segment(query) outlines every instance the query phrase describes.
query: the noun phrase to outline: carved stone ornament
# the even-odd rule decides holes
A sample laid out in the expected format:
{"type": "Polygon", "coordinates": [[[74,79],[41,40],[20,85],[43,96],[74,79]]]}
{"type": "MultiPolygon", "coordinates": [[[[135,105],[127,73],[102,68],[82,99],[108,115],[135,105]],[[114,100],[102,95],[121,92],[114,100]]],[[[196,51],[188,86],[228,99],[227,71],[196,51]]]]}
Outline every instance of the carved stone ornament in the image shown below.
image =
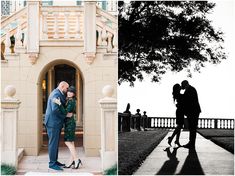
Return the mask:
{"type": "Polygon", "coordinates": [[[95,53],[85,53],[85,59],[86,61],[89,65],[92,64],[95,58],[95,53]]]}
{"type": "Polygon", "coordinates": [[[36,53],[31,53],[30,52],[29,57],[30,62],[32,65],[35,64],[38,58],[38,54],[36,53]]]}

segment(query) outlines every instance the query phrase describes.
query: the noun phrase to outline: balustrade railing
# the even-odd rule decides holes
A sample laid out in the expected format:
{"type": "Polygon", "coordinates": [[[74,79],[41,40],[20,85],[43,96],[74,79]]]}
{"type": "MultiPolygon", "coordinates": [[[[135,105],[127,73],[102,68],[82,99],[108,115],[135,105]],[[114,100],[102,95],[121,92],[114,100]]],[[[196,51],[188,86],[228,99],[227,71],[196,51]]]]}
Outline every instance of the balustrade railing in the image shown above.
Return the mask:
{"type": "Polygon", "coordinates": [[[1,21],[1,55],[3,56],[6,54],[10,54],[15,52],[15,50],[23,48],[26,48],[26,39],[25,41],[26,36],[27,24],[27,18],[26,20],[27,15],[27,11],[26,7],[24,8],[23,8],[14,14],[8,17],[1,21]]]}
{"type": "Polygon", "coordinates": [[[117,34],[118,36],[117,29],[117,19],[110,14],[97,7],[97,17],[96,21],[97,27],[97,45],[99,46],[103,46],[107,47],[107,52],[109,53],[113,52],[117,52],[118,44],[117,34]]]}
{"type": "Polygon", "coordinates": [[[83,6],[44,6],[43,8],[42,6],[41,25],[41,40],[54,39],[74,39],[78,40],[79,39],[83,39],[83,6]]]}
{"type": "MultiPolygon", "coordinates": [[[[143,117],[142,115],[140,119],[141,121],[140,125],[143,129],[148,128],[166,128],[171,129],[176,127],[176,118],[172,117],[143,117]]],[[[198,123],[198,129],[234,129],[234,119],[226,119],[208,118],[199,118],[198,123]]],[[[136,126],[136,115],[132,115],[127,113],[118,113],[118,131],[121,132],[130,131],[131,127],[133,129],[137,129],[136,126]]],[[[185,118],[185,126],[187,129],[188,125],[187,118],[185,118]]]]}
{"type": "MultiPolygon", "coordinates": [[[[84,6],[41,6],[40,11],[40,40],[84,40],[84,6]]],[[[26,49],[27,45],[27,30],[28,26],[27,21],[27,6],[14,14],[8,17],[1,21],[1,56],[4,56],[6,54],[17,53],[17,49],[24,52],[27,50],[20,50],[22,49],[26,49]]],[[[101,9],[97,6],[96,9],[96,14],[97,46],[99,46],[106,49],[108,53],[118,52],[117,25],[117,18],[108,12],[101,9]]]]}
{"type": "MultiPolygon", "coordinates": [[[[217,129],[234,129],[234,119],[224,119],[206,118],[199,118],[198,123],[198,128],[201,129],[206,129],[210,128],[217,129]]],[[[148,123],[148,127],[151,128],[174,128],[176,125],[176,119],[172,117],[148,117],[148,119],[150,119],[148,123]]],[[[186,118],[185,121],[186,122],[187,122],[186,118]]]]}

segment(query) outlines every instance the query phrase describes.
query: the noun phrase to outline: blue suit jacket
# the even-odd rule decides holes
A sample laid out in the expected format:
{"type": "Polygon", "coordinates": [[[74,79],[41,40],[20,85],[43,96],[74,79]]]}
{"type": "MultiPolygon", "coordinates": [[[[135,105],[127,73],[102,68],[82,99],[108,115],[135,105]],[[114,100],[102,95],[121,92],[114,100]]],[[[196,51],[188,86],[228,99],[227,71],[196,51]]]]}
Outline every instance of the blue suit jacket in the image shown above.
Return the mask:
{"type": "Polygon", "coordinates": [[[44,124],[48,127],[54,128],[58,128],[58,129],[63,127],[64,120],[66,116],[59,110],[59,106],[53,102],[53,99],[56,98],[60,98],[61,103],[64,105],[66,100],[66,99],[65,95],[62,94],[59,89],[55,88],[51,93],[48,99],[46,112],[45,117],[45,119],[44,124]]]}

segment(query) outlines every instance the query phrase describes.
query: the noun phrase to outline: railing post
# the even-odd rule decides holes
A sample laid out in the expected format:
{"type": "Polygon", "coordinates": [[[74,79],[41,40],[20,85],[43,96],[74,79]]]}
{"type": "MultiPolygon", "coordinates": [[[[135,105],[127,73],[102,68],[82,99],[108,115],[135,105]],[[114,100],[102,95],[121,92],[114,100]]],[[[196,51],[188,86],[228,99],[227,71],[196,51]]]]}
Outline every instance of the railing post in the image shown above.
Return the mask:
{"type": "Polygon", "coordinates": [[[58,29],[59,31],[58,24],[58,18],[59,12],[53,12],[54,18],[55,18],[54,21],[55,19],[54,26],[54,34],[53,38],[56,39],[58,39],[59,38],[58,31],[59,33],[58,29]]]}
{"type": "Polygon", "coordinates": [[[10,50],[11,45],[10,34],[10,27],[9,24],[6,28],[6,32],[5,47],[5,54],[11,54],[11,48],[10,50]]]}
{"type": "Polygon", "coordinates": [[[94,1],[85,1],[84,4],[84,53],[86,61],[88,64],[92,64],[95,58],[96,52],[96,2],[94,1]]]}
{"type": "Polygon", "coordinates": [[[18,163],[18,159],[17,138],[17,134],[18,110],[20,102],[20,101],[12,97],[16,94],[16,89],[11,85],[10,85],[5,88],[5,93],[6,97],[2,100],[1,101],[1,140],[4,141],[1,146],[1,163],[3,163],[15,166],[17,169],[18,163]]]}
{"type": "Polygon", "coordinates": [[[76,14],[77,18],[76,27],[76,33],[75,38],[77,39],[81,38],[80,31],[81,33],[80,24],[80,14],[78,11],[76,14]]]}
{"type": "Polygon", "coordinates": [[[112,37],[113,35],[109,32],[107,36],[108,36],[108,41],[107,52],[112,52],[112,37]]]}
{"type": "Polygon", "coordinates": [[[64,14],[65,18],[65,24],[64,28],[65,32],[64,38],[67,39],[69,38],[69,20],[68,20],[70,13],[69,12],[65,12],[64,14]]]}
{"type": "Polygon", "coordinates": [[[216,119],[214,119],[214,128],[217,129],[218,127],[218,120],[216,119]]]}
{"type": "Polygon", "coordinates": [[[48,33],[47,18],[48,12],[46,11],[44,12],[42,12],[42,14],[43,18],[42,16],[43,21],[42,24],[43,22],[42,26],[43,24],[42,30],[43,28],[42,32],[43,32],[42,36],[43,34],[42,38],[44,39],[48,39],[48,33]]]}
{"type": "Polygon", "coordinates": [[[21,22],[20,18],[19,20],[18,18],[17,25],[18,25],[15,39],[16,39],[15,43],[15,47],[16,49],[21,48],[22,48],[22,40],[21,42],[22,37],[21,22]]]}
{"type": "Polygon", "coordinates": [[[101,155],[102,169],[105,170],[109,168],[117,163],[117,125],[116,127],[117,121],[117,101],[114,97],[113,99],[112,97],[114,90],[112,86],[108,85],[103,88],[102,92],[105,97],[99,101],[101,109],[101,155]]]}
{"type": "Polygon", "coordinates": [[[35,64],[38,57],[39,49],[40,28],[40,22],[39,1],[35,1],[31,0],[27,2],[27,14],[31,14],[29,15],[27,15],[27,25],[28,23],[27,30],[27,52],[29,55],[30,62],[33,64],[35,64]]]}
{"type": "Polygon", "coordinates": [[[114,33],[113,40],[113,48],[112,52],[118,52],[118,36],[116,28],[114,33]]]}

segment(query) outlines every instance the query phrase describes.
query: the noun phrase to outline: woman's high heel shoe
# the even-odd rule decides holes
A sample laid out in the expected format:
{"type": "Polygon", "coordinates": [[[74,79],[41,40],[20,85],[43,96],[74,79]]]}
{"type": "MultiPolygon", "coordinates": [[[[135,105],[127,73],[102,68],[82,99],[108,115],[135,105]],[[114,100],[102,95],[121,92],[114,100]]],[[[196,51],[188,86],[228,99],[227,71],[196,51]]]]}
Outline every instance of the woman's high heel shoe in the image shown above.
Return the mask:
{"type": "Polygon", "coordinates": [[[75,162],[74,161],[68,166],[64,166],[64,168],[69,168],[73,166],[74,164],[75,166],[75,162]]]}
{"type": "Polygon", "coordinates": [[[75,161],[75,165],[74,169],[78,169],[80,164],[82,165],[82,163],[80,159],[78,159],[77,164],[75,161]]]}
{"type": "Polygon", "coordinates": [[[167,139],[168,141],[168,143],[171,147],[172,138],[173,137],[168,137],[167,139]]]}

